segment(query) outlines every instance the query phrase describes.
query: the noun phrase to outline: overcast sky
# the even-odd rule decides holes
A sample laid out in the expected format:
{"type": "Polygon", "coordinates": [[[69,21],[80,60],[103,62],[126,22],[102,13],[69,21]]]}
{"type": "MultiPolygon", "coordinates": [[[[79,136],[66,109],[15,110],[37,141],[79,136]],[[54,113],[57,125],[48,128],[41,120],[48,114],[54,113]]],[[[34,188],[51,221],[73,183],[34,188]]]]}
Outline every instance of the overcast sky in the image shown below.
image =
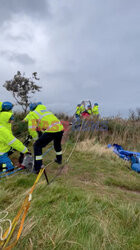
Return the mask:
{"type": "Polygon", "coordinates": [[[74,112],[76,104],[84,100],[90,99],[92,103],[98,102],[100,107],[100,111],[103,116],[110,115],[114,115],[119,113],[124,116],[128,115],[128,110],[140,107],[140,0],[37,0],[0,0],[0,101],[13,100],[10,95],[2,86],[5,80],[10,80],[18,70],[25,72],[28,77],[33,72],[38,71],[40,79],[40,84],[43,88],[42,92],[33,97],[33,101],[41,101],[54,111],[61,111],[74,112]]]}

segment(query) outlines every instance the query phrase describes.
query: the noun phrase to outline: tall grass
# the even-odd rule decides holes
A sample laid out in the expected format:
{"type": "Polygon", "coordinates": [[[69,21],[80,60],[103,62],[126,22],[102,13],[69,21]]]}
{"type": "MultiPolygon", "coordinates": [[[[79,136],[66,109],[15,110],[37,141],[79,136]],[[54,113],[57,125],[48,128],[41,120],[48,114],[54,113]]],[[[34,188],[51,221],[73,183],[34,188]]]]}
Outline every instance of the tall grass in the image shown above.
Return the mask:
{"type": "MultiPolygon", "coordinates": [[[[129,118],[128,119],[124,119],[120,117],[114,117],[103,119],[102,118],[98,120],[92,119],[88,121],[87,120],[83,121],[82,128],[75,129],[75,127],[73,124],[69,138],[71,141],[75,141],[75,140],[80,129],[80,140],[91,139],[95,138],[94,139],[95,144],[96,143],[105,144],[105,145],[111,143],[111,144],[116,143],[121,145],[129,150],[135,150],[140,151],[140,120],[138,115],[131,114],[129,118]]],[[[28,124],[21,121],[25,118],[23,113],[16,113],[15,116],[15,122],[13,126],[13,131],[16,136],[25,135],[28,133],[27,125],[28,124]]],[[[67,121],[72,121],[72,117],[69,117],[63,113],[60,113],[56,116],[60,118],[59,119],[67,121]]]]}
{"type": "MultiPolygon", "coordinates": [[[[67,171],[56,179],[55,182],[48,186],[43,176],[34,191],[30,208],[26,218],[22,234],[15,249],[25,249],[74,250],[102,250],[132,250],[140,250],[140,239],[139,235],[140,229],[140,200],[139,196],[140,192],[140,182],[139,175],[133,171],[129,171],[125,164],[127,164],[106,148],[106,143],[118,143],[128,148],[140,150],[139,145],[139,120],[125,120],[117,117],[115,118],[108,118],[108,129],[103,131],[97,129],[86,131],[80,131],[80,140],[67,166],[67,171]]],[[[34,182],[36,177],[32,174],[19,173],[19,175],[8,177],[0,181],[0,211],[7,210],[9,213],[8,218],[13,219],[34,182]]],[[[13,127],[14,133],[27,131],[26,123],[20,123],[23,118],[21,114],[16,114],[16,127],[13,127]]],[[[56,173],[58,167],[55,163],[46,169],[49,179],[51,179],[56,173]]],[[[54,152],[50,152],[44,160],[44,165],[54,159],[54,152]]],[[[73,147],[70,142],[64,155],[64,161],[67,159],[73,147]]],[[[75,141],[78,131],[71,131],[69,139],[71,142],[75,141]]],[[[101,119],[101,123],[105,120],[101,119]]]]}
{"type": "MultiPolygon", "coordinates": [[[[95,144],[96,143],[105,144],[112,144],[116,143],[121,145],[129,150],[135,150],[140,151],[140,120],[134,120],[124,119],[116,117],[117,118],[113,117],[114,118],[101,119],[96,121],[92,120],[93,124],[91,128],[91,120],[89,121],[84,121],[83,129],[82,127],[81,130],[80,140],[90,139],[94,139],[95,144]]],[[[79,128],[72,132],[71,137],[72,140],[75,140],[76,135],[77,137],[78,130],[80,130],[80,126],[79,128]]]]}

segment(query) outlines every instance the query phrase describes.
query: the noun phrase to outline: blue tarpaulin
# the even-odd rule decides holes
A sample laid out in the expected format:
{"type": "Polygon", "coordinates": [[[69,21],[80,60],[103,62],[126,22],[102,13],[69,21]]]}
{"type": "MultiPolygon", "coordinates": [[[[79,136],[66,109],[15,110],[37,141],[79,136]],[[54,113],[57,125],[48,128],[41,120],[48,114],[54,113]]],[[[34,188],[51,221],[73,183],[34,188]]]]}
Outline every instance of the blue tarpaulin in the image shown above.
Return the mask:
{"type": "Polygon", "coordinates": [[[121,158],[128,161],[131,161],[131,168],[135,171],[140,173],[140,152],[136,152],[124,150],[121,145],[116,144],[110,145],[112,144],[108,144],[108,148],[111,148],[113,152],[119,156],[121,158]]]}

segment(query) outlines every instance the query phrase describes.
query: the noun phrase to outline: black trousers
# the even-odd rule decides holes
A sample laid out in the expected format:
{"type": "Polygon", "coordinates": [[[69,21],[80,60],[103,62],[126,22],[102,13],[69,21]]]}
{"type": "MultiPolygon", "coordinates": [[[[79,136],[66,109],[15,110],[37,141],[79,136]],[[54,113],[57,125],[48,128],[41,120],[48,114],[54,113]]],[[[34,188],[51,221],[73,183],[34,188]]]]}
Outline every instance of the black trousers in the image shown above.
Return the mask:
{"type": "Polygon", "coordinates": [[[47,132],[41,135],[38,140],[34,143],[34,166],[35,170],[40,170],[40,169],[42,165],[42,157],[43,159],[42,152],[42,148],[49,144],[52,140],[54,143],[54,148],[56,152],[56,156],[61,156],[61,160],[62,158],[62,154],[61,150],[62,150],[61,146],[61,142],[63,134],[63,131],[59,131],[61,132],[47,133],[47,132]]]}

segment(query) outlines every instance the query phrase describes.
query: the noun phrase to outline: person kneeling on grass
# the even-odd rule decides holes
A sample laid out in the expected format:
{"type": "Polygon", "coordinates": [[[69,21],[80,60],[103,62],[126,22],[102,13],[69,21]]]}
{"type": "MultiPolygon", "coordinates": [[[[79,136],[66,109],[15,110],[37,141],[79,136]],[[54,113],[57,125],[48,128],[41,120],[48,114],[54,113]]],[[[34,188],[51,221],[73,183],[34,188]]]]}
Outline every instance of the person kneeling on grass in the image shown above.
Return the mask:
{"type": "Polygon", "coordinates": [[[56,157],[55,162],[59,164],[63,163],[62,162],[62,153],[61,142],[64,130],[64,128],[59,119],[51,112],[47,110],[46,106],[42,105],[39,101],[38,103],[32,103],[29,105],[30,111],[28,115],[23,120],[28,122],[28,129],[29,133],[35,141],[34,146],[34,172],[38,174],[42,166],[42,157],[43,159],[42,152],[42,148],[49,144],[52,140],[54,143],[54,148],[56,152],[56,157]]]}
{"type": "Polygon", "coordinates": [[[11,147],[16,150],[24,154],[28,152],[28,149],[24,146],[22,142],[17,139],[12,133],[11,126],[11,122],[13,121],[14,117],[12,111],[2,111],[4,112],[0,112],[0,171],[12,171],[14,168],[13,164],[8,156],[8,152],[10,151],[11,147]]]}

